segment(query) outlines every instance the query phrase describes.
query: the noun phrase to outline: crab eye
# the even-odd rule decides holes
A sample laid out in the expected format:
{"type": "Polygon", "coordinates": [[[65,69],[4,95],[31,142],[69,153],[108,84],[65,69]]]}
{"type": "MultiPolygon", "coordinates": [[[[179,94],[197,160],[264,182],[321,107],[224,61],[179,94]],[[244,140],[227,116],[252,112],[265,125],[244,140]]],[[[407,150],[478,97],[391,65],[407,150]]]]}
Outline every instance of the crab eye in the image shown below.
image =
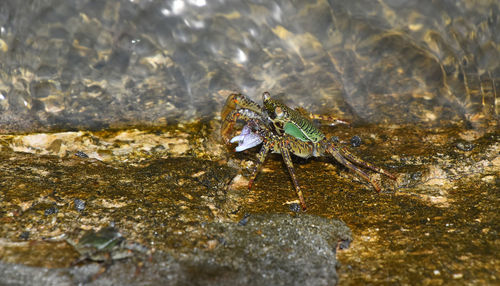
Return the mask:
{"type": "Polygon", "coordinates": [[[263,101],[268,100],[270,97],[270,93],[266,91],[266,92],[263,93],[263,101]]]}
{"type": "Polygon", "coordinates": [[[283,112],[282,108],[278,106],[278,107],[275,108],[275,113],[277,117],[281,117],[283,116],[283,112]]]}

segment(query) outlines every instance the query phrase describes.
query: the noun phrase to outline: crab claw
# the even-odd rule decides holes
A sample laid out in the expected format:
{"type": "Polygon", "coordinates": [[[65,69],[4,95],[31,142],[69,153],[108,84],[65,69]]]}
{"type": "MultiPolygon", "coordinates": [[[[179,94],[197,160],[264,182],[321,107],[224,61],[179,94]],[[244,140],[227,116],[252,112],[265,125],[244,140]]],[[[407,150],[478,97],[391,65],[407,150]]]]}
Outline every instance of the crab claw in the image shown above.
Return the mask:
{"type": "Polygon", "coordinates": [[[261,137],[260,136],[256,134],[251,132],[251,128],[247,125],[245,125],[242,130],[240,134],[240,135],[234,137],[229,141],[232,143],[238,142],[238,145],[235,150],[236,152],[240,152],[249,149],[258,145],[263,141],[261,137]]]}

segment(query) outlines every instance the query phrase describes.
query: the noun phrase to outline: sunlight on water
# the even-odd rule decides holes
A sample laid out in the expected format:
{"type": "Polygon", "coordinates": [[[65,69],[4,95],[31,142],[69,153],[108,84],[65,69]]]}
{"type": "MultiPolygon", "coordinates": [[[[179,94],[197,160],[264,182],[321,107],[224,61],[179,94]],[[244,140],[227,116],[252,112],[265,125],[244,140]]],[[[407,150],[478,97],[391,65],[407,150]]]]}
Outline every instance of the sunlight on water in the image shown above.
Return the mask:
{"type": "Polygon", "coordinates": [[[169,121],[182,121],[216,116],[228,91],[241,91],[256,99],[265,89],[274,94],[284,93],[283,100],[292,105],[301,105],[308,110],[376,123],[421,123],[435,126],[443,123],[463,121],[478,129],[498,120],[500,112],[500,67],[499,56],[500,4],[496,1],[433,1],[423,5],[413,1],[324,1],[291,3],[287,1],[215,1],[195,0],[155,1],[64,1],[55,5],[52,0],[44,0],[30,6],[11,1],[0,8],[0,95],[0,131],[46,130],[75,127],[92,128],[138,124],[157,125],[169,121]]]}

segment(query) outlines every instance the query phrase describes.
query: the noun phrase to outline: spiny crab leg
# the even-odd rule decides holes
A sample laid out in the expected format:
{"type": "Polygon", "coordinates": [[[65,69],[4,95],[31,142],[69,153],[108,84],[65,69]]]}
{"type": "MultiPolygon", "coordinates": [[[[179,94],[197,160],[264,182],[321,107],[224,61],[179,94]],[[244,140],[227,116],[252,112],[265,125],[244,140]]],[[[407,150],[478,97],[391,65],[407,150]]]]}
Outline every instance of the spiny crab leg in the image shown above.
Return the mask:
{"type": "Polygon", "coordinates": [[[235,110],[238,106],[244,109],[247,109],[259,114],[263,111],[261,106],[244,95],[240,94],[231,94],[227,99],[221,112],[221,119],[224,120],[228,115],[231,111],[235,110]]]}
{"type": "Polygon", "coordinates": [[[230,140],[229,141],[229,137],[236,122],[240,119],[244,121],[251,121],[253,120],[260,121],[261,115],[251,110],[247,109],[237,109],[231,111],[224,119],[222,123],[221,131],[221,135],[227,144],[230,140]]]}
{"type": "Polygon", "coordinates": [[[387,171],[379,167],[374,166],[371,164],[361,159],[342,147],[337,145],[333,140],[329,140],[326,146],[325,151],[335,158],[341,164],[353,171],[365,180],[371,183],[374,189],[379,193],[381,189],[380,186],[366,173],[358,167],[353,164],[356,164],[362,166],[366,168],[385,175],[391,179],[396,180],[396,177],[387,171]]]}
{"type": "Polygon", "coordinates": [[[296,107],[295,110],[311,120],[316,120],[320,121],[329,122],[329,123],[325,125],[334,126],[339,124],[343,124],[347,125],[351,124],[347,121],[330,116],[326,115],[316,114],[308,112],[308,111],[301,107],[296,107]]]}
{"type": "Polygon", "coordinates": [[[339,124],[343,124],[347,125],[351,124],[349,122],[344,120],[329,116],[316,114],[309,113],[309,118],[312,120],[318,120],[328,122],[330,122],[326,125],[330,126],[334,126],[339,124]]]}
{"type": "Polygon", "coordinates": [[[235,150],[236,152],[240,152],[253,147],[259,144],[264,141],[263,145],[257,156],[257,161],[249,180],[248,189],[250,190],[257,175],[260,171],[267,156],[269,151],[272,147],[273,143],[265,138],[269,136],[270,132],[264,129],[263,125],[259,125],[260,121],[258,120],[252,120],[247,122],[247,125],[244,126],[240,134],[240,135],[233,137],[230,142],[233,143],[238,142],[238,146],[235,150]]]}
{"type": "Polygon", "coordinates": [[[275,136],[261,125],[254,121],[249,121],[247,125],[245,125],[240,135],[236,136],[231,139],[231,142],[237,142],[240,144],[236,149],[237,152],[242,151],[255,146],[263,142],[263,145],[257,156],[257,161],[250,176],[248,187],[249,191],[252,187],[256,177],[262,168],[269,151],[273,151],[277,153],[281,153],[282,155],[291,177],[302,208],[304,210],[306,210],[306,203],[295,173],[289,149],[293,147],[293,143],[298,140],[290,136],[285,135],[286,140],[282,140],[275,136]],[[252,132],[252,128],[254,128],[255,132],[252,132]],[[260,143],[255,144],[258,140],[260,143]]]}
{"type": "Polygon", "coordinates": [[[264,162],[269,152],[269,151],[273,149],[273,145],[274,144],[269,141],[265,141],[258,154],[256,163],[250,176],[248,187],[249,191],[252,187],[256,177],[260,172],[262,168],[264,162]]]}
{"type": "Polygon", "coordinates": [[[296,177],[295,172],[290,154],[288,149],[289,147],[286,141],[282,139],[279,143],[280,150],[291,177],[294,184],[295,189],[299,198],[300,203],[303,211],[307,210],[306,209],[306,206],[304,198],[296,177]]]}
{"type": "Polygon", "coordinates": [[[351,162],[358,165],[362,166],[368,169],[370,169],[376,172],[384,175],[394,180],[398,179],[391,173],[379,167],[373,165],[363,160],[346,149],[344,148],[337,148],[341,155],[351,162]]]}
{"type": "MultiPolygon", "coordinates": [[[[249,189],[250,189],[257,175],[260,171],[267,156],[270,150],[276,153],[281,153],[293,182],[302,210],[306,210],[306,205],[304,197],[296,176],[290,153],[291,150],[297,150],[302,147],[310,148],[312,146],[303,143],[291,136],[286,135],[282,137],[275,136],[268,130],[262,129],[257,131],[264,138],[264,143],[257,157],[257,162],[252,173],[249,183],[249,189]]],[[[307,151],[312,152],[312,149],[307,151]]]]}
{"type": "Polygon", "coordinates": [[[362,170],[357,167],[343,157],[339,151],[335,148],[331,146],[327,149],[327,152],[331,154],[337,161],[343,165],[357,174],[365,180],[369,182],[370,182],[374,189],[378,192],[380,192],[380,187],[376,182],[371,179],[369,175],[362,170]]]}

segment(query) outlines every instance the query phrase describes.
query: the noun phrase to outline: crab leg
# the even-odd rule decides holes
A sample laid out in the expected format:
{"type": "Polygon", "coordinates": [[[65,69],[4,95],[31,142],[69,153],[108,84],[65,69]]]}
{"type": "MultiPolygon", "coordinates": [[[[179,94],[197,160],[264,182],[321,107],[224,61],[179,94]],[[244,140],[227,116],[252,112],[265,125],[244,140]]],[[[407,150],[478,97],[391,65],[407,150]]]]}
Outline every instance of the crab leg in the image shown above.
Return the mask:
{"type": "Polygon", "coordinates": [[[331,122],[327,125],[332,126],[334,126],[338,124],[344,124],[349,125],[349,122],[331,116],[325,115],[316,114],[308,112],[308,111],[301,107],[298,107],[294,109],[302,115],[310,119],[311,120],[318,120],[320,121],[331,122]]]}
{"type": "Polygon", "coordinates": [[[240,119],[246,121],[255,120],[260,122],[260,115],[257,113],[249,109],[238,109],[230,111],[230,112],[224,119],[222,123],[221,131],[221,135],[227,144],[230,140],[228,135],[232,133],[232,130],[238,119],[240,119]]]}
{"type": "Polygon", "coordinates": [[[256,113],[260,114],[262,110],[262,107],[258,104],[246,96],[241,94],[231,94],[227,99],[221,112],[221,117],[222,119],[226,118],[231,111],[236,109],[237,106],[253,111],[256,113]]]}
{"type": "Polygon", "coordinates": [[[340,119],[325,115],[322,115],[310,113],[308,115],[311,120],[318,120],[322,121],[329,122],[328,126],[334,126],[338,124],[344,124],[349,125],[349,122],[340,119]]]}
{"type": "Polygon", "coordinates": [[[348,160],[353,163],[364,167],[370,169],[374,171],[382,174],[396,181],[396,177],[392,174],[385,170],[379,167],[373,165],[363,160],[346,149],[337,147],[336,145],[336,148],[340,154],[348,160]]]}
{"type": "Polygon", "coordinates": [[[269,142],[270,141],[265,141],[262,147],[257,156],[257,161],[255,166],[250,177],[248,187],[249,191],[252,188],[254,181],[256,177],[262,168],[264,162],[269,152],[269,150],[273,148],[273,143],[269,142]]]}
{"type": "Polygon", "coordinates": [[[346,167],[353,171],[365,180],[371,183],[371,184],[377,192],[380,192],[380,188],[378,184],[369,177],[369,175],[347,160],[343,156],[332,144],[330,147],[325,150],[332,155],[337,161],[346,167]]]}
{"type": "Polygon", "coordinates": [[[306,210],[306,205],[305,200],[297,179],[290,154],[290,150],[293,150],[302,148],[302,154],[308,157],[312,154],[312,148],[305,148],[310,146],[290,136],[286,136],[287,139],[281,140],[273,135],[268,129],[262,128],[262,125],[256,125],[254,121],[248,124],[257,129],[255,130],[262,138],[266,138],[260,151],[257,157],[257,163],[250,177],[249,184],[249,189],[251,188],[257,175],[260,171],[267,156],[270,151],[281,153],[288,170],[291,177],[301,205],[302,210],[306,210]]]}
{"type": "Polygon", "coordinates": [[[288,147],[289,148],[290,148],[288,142],[285,140],[280,140],[279,143],[280,150],[291,177],[295,187],[301,206],[304,211],[306,210],[306,206],[304,198],[296,177],[295,172],[291,158],[288,147]]]}

